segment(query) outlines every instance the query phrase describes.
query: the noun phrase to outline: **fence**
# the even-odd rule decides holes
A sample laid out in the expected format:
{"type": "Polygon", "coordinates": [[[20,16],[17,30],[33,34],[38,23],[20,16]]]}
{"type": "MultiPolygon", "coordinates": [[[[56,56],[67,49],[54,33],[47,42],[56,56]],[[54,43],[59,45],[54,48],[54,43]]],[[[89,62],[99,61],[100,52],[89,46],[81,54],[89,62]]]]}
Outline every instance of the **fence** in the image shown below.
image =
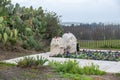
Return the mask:
{"type": "Polygon", "coordinates": [[[96,48],[111,49],[120,49],[120,25],[116,25],[110,24],[107,25],[103,24],[85,24],[73,25],[73,24],[69,26],[62,25],[64,32],[68,32],[69,31],[75,35],[78,40],[79,43],[81,48],[96,48]]]}

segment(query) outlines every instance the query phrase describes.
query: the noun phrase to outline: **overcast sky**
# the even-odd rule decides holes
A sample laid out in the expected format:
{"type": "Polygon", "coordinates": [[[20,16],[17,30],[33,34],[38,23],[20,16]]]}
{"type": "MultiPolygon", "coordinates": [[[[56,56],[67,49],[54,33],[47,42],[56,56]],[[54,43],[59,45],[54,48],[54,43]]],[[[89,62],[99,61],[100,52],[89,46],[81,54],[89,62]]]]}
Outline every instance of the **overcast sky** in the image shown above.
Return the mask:
{"type": "Polygon", "coordinates": [[[120,23],[120,0],[12,0],[12,3],[20,3],[21,6],[25,6],[28,7],[32,5],[35,8],[39,8],[37,7],[42,6],[44,10],[52,11],[57,13],[57,14],[62,16],[63,17],[59,19],[63,22],[77,22],[90,23],[95,22],[112,23],[120,23]]]}

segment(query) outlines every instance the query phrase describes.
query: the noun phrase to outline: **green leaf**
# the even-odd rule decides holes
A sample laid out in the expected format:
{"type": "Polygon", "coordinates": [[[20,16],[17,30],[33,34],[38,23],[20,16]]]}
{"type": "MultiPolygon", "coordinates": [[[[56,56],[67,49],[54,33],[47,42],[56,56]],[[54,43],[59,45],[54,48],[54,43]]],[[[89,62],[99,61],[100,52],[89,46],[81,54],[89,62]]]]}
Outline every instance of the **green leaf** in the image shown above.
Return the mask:
{"type": "Polygon", "coordinates": [[[4,22],[3,21],[3,17],[0,17],[0,23],[4,22]]]}
{"type": "Polygon", "coordinates": [[[4,33],[3,37],[4,39],[3,43],[4,41],[4,44],[6,44],[8,37],[7,33],[4,33]]]}
{"type": "Polygon", "coordinates": [[[17,29],[14,29],[14,37],[17,37],[18,32],[17,29]]]}
{"type": "Polygon", "coordinates": [[[2,40],[2,34],[0,34],[0,40],[2,40]]]}

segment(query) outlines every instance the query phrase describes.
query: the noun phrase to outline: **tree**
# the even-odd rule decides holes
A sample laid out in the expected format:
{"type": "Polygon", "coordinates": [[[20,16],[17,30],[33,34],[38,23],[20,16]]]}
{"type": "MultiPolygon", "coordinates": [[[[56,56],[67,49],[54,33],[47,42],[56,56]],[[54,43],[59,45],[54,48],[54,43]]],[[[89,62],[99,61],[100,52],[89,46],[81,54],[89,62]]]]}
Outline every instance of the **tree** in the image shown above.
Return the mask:
{"type": "Polygon", "coordinates": [[[62,29],[60,25],[59,16],[55,15],[57,14],[53,12],[50,12],[45,14],[45,19],[47,24],[47,28],[46,33],[47,38],[51,38],[55,36],[60,36],[61,35],[63,30],[62,29]]]}

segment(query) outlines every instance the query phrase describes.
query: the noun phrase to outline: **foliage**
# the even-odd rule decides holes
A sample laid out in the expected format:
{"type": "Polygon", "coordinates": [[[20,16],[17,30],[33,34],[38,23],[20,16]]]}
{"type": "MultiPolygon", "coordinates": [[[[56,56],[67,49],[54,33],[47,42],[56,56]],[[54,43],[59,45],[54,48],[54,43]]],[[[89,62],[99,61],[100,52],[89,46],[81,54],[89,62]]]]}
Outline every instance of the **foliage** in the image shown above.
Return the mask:
{"type": "Polygon", "coordinates": [[[39,50],[41,48],[39,43],[35,40],[34,39],[31,35],[23,44],[22,47],[25,49],[32,49],[39,50]]]}
{"type": "Polygon", "coordinates": [[[99,68],[99,66],[98,65],[94,65],[92,62],[91,66],[87,66],[83,67],[84,73],[90,75],[90,74],[95,75],[102,75],[106,73],[104,71],[100,71],[99,68]]]}
{"type": "Polygon", "coordinates": [[[9,27],[5,27],[5,23],[2,16],[1,18],[0,16],[0,26],[1,24],[0,29],[0,42],[4,43],[3,44],[3,48],[7,43],[11,43],[11,45],[17,44],[16,43],[18,39],[18,30],[16,29],[12,29],[11,31],[9,27]]]}
{"type": "Polygon", "coordinates": [[[51,67],[56,68],[54,69],[58,72],[66,73],[75,74],[79,74],[92,75],[102,75],[106,73],[104,71],[100,71],[98,66],[93,64],[92,65],[83,67],[83,68],[78,65],[77,61],[73,60],[75,61],[72,61],[68,60],[70,61],[66,61],[63,63],[57,62],[51,61],[53,62],[49,62],[49,66],[53,66],[51,67]]]}
{"type": "Polygon", "coordinates": [[[0,16],[5,16],[7,13],[7,6],[9,6],[11,2],[11,0],[0,0],[0,16]]]}
{"type": "Polygon", "coordinates": [[[109,52],[99,51],[88,51],[85,50],[78,52],[77,56],[75,53],[67,55],[66,54],[60,55],[60,54],[55,56],[55,57],[59,57],[70,58],[85,59],[99,60],[103,60],[112,61],[120,61],[120,53],[119,52],[115,52],[107,51],[109,52]]]}
{"type": "Polygon", "coordinates": [[[47,38],[51,38],[57,35],[58,36],[60,36],[61,35],[63,30],[62,31],[62,27],[60,27],[60,25],[59,16],[55,15],[57,14],[53,12],[49,12],[45,14],[45,19],[47,23],[47,30],[46,28],[47,32],[45,33],[47,33],[46,37],[47,35],[47,38]],[[55,26],[56,26],[56,27],[55,28],[55,26]]]}
{"type": "Polygon", "coordinates": [[[18,42],[22,42],[20,45],[18,44],[20,46],[22,45],[23,48],[28,49],[40,50],[41,48],[40,42],[44,41],[43,40],[43,39],[50,40],[53,36],[57,34],[58,35],[62,33],[62,29],[60,28],[59,21],[59,17],[54,13],[44,12],[44,11],[41,6],[37,9],[34,9],[32,6],[28,8],[24,7],[20,7],[20,5],[18,3],[14,5],[13,4],[12,5],[10,0],[1,0],[0,3],[0,21],[0,42],[2,43],[2,47],[8,46],[10,44],[12,45],[17,43],[18,42]],[[4,14],[6,15],[3,15],[4,14]]]}
{"type": "Polygon", "coordinates": [[[46,62],[48,61],[48,60],[42,57],[37,56],[37,59],[36,59],[32,57],[25,57],[17,62],[17,66],[20,67],[24,68],[28,67],[32,67],[35,66],[36,67],[42,65],[46,62]]]}

